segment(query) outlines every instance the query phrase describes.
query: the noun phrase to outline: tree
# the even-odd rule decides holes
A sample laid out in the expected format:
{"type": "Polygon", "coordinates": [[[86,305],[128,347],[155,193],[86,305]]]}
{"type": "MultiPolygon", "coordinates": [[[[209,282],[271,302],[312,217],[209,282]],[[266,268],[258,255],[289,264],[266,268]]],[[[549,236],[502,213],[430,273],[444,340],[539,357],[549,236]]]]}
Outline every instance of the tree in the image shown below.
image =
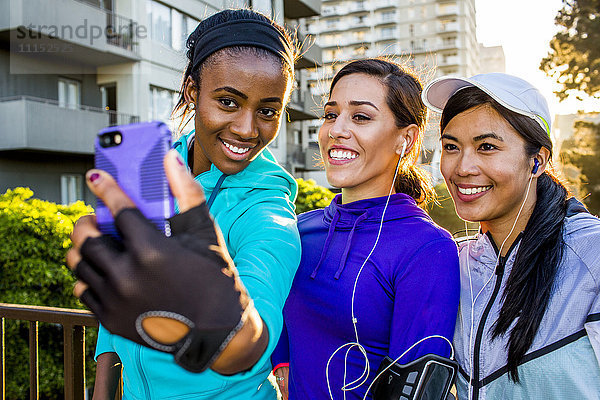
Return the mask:
{"type": "Polygon", "coordinates": [[[327,207],[335,195],[328,189],[319,185],[312,179],[307,180],[297,179],[298,187],[298,195],[295,203],[296,207],[296,214],[298,214],[315,209],[327,207]]]}
{"type": "MultiPolygon", "coordinates": [[[[66,206],[32,198],[33,192],[27,188],[16,188],[0,195],[0,279],[0,302],[20,304],[49,306],[80,309],[85,307],[72,295],[75,279],[65,264],[65,254],[71,243],[69,237],[75,221],[81,216],[94,210],[82,202],[66,206]]],[[[6,379],[6,399],[28,399],[29,383],[28,330],[27,322],[6,320],[5,325],[6,379]]],[[[63,398],[63,335],[60,325],[39,323],[39,331],[40,399],[56,399],[63,398]]],[[[92,351],[95,344],[95,332],[88,329],[86,337],[88,355],[92,351]]],[[[88,371],[88,382],[93,381],[93,365],[88,371]]]]}
{"type": "Polygon", "coordinates": [[[595,124],[591,122],[581,121],[577,121],[574,126],[574,132],[573,137],[565,141],[561,148],[560,158],[563,165],[563,171],[577,171],[574,173],[566,173],[566,178],[571,185],[577,190],[578,194],[592,213],[596,215],[600,214],[600,156],[600,124],[595,124]]]}
{"type": "Polygon", "coordinates": [[[556,16],[555,23],[562,28],[550,41],[550,52],[541,62],[540,67],[547,75],[552,77],[562,86],[562,90],[555,93],[561,101],[574,92],[584,93],[594,97],[600,97],[600,0],[563,0],[563,7],[556,16]]]}

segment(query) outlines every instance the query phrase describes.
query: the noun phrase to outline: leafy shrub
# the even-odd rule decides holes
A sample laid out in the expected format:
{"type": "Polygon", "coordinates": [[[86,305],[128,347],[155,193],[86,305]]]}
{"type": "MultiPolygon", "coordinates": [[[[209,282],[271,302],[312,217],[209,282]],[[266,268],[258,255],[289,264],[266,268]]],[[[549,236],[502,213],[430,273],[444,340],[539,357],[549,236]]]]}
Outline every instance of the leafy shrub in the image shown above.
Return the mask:
{"type": "Polygon", "coordinates": [[[335,194],[328,189],[317,184],[313,179],[304,180],[300,178],[297,179],[298,187],[298,195],[295,203],[296,207],[296,214],[300,214],[315,209],[323,208],[329,205],[335,194]]]}
{"type": "MultiPolygon", "coordinates": [[[[67,206],[32,198],[33,192],[27,188],[16,188],[0,195],[0,281],[0,302],[81,309],[85,307],[71,294],[75,280],[65,263],[65,254],[71,243],[69,237],[75,221],[81,216],[93,212],[92,208],[80,202],[67,206]]],[[[6,399],[26,399],[29,395],[28,322],[5,320],[6,399]]],[[[63,333],[60,325],[39,323],[39,381],[40,399],[63,399],[63,333]]],[[[92,353],[96,340],[96,330],[86,329],[87,353],[92,353]]],[[[88,367],[88,382],[93,382],[95,365],[88,367]]]]}

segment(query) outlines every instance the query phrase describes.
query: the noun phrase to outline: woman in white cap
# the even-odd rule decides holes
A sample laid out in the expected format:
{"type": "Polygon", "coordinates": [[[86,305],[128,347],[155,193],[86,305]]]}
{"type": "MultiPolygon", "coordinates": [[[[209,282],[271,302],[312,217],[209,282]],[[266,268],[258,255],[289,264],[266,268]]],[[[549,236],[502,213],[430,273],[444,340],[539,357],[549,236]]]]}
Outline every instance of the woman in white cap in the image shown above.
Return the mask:
{"type": "Polygon", "coordinates": [[[432,109],[442,113],[440,126],[442,147],[441,170],[460,218],[480,223],[480,232],[460,245],[461,281],[461,297],[454,342],[461,371],[457,381],[458,399],[600,399],[600,393],[600,241],[600,220],[588,213],[584,206],[572,197],[552,172],[551,161],[550,116],[546,101],[538,90],[524,80],[505,74],[480,74],[469,79],[441,78],[430,83],[423,92],[424,102],[432,109]]]}

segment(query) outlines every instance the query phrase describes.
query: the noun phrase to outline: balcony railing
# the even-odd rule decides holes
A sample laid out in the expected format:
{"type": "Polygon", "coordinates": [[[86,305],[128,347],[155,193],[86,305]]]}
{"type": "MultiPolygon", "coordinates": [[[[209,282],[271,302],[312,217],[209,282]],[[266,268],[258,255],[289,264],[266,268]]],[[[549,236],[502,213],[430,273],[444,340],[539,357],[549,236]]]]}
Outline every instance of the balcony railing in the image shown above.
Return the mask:
{"type": "Polygon", "coordinates": [[[101,10],[106,14],[106,26],[105,33],[107,43],[127,50],[138,54],[138,38],[136,37],[138,33],[138,25],[134,20],[117,14],[112,11],[102,7],[100,0],[75,0],[77,1],[91,6],[101,10]]]}
{"type": "Polygon", "coordinates": [[[38,387],[39,381],[38,348],[38,326],[40,322],[62,325],[64,344],[64,390],[65,400],[83,400],[85,396],[85,327],[98,327],[98,322],[90,311],[48,307],[8,304],[0,303],[0,340],[1,344],[0,357],[0,399],[5,400],[6,374],[11,372],[5,370],[5,319],[29,321],[30,399],[39,399],[39,393],[38,387]]]}
{"type": "Polygon", "coordinates": [[[107,110],[102,108],[83,105],[76,105],[62,104],[58,101],[55,100],[23,95],[24,96],[13,96],[0,98],[0,103],[15,101],[24,101],[47,104],[67,109],[87,111],[98,113],[106,114],[108,118],[107,126],[123,125],[124,124],[136,123],[140,121],[140,117],[138,116],[119,112],[112,110],[107,110]]]}

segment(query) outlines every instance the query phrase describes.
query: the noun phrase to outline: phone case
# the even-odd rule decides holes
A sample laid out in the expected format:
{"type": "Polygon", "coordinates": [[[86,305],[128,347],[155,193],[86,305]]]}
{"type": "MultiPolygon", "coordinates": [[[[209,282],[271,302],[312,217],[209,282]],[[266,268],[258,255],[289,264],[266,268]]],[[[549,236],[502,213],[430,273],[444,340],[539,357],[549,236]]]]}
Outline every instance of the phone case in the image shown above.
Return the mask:
{"type": "Polygon", "coordinates": [[[374,400],[447,400],[451,388],[455,381],[458,369],[458,363],[453,360],[433,354],[427,354],[415,360],[403,365],[396,363],[388,355],[384,358],[376,374],[379,377],[373,386],[372,393],[374,400]]]}
{"type": "MultiPolygon", "coordinates": [[[[151,122],[109,127],[100,131],[95,142],[95,167],[111,174],[136,205],[140,211],[166,235],[170,235],[170,227],[167,219],[173,215],[174,203],[165,174],[163,164],[163,158],[171,146],[171,132],[163,122],[151,122]],[[102,145],[100,141],[116,133],[120,135],[119,143],[108,147],[102,145]]],[[[119,235],[114,225],[114,221],[110,211],[101,200],[97,198],[96,212],[97,224],[101,232],[118,238],[119,235]]]]}

